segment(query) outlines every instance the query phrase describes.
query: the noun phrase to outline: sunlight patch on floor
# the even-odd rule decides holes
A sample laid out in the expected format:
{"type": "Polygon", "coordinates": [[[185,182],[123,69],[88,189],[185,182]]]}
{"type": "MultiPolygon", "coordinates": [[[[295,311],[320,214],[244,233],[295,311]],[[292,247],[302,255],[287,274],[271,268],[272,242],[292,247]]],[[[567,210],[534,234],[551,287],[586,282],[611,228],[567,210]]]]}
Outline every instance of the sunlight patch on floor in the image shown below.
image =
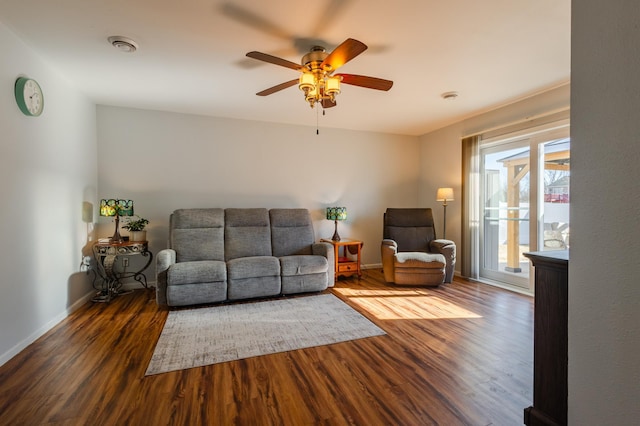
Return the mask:
{"type": "Polygon", "coordinates": [[[366,290],[341,288],[335,290],[379,319],[384,320],[419,319],[443,319],[466,318],[482,318],[482,316],[432,294],[427,290],[420,289],[392,290],[366,290]]]}

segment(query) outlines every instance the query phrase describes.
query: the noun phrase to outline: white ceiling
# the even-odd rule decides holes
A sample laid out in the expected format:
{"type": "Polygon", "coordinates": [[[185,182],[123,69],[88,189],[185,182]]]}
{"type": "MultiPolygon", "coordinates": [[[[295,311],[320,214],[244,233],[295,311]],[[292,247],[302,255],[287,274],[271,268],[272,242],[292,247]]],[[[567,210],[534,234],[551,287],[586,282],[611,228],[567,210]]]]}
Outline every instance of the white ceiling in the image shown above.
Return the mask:
{"type": "Polygon", "coordinates": [[[420,135],[456,121],[568,82],[570,77],[570,0],[328,0],[308,1],[276,0],[263,1],[249,0],[0,0],[0,20],[97,104],[101,104],[313,126],[342,128],[412,135],[420,135]],[[312,43],[303,39],[321,39],[330,50],[349,37],[366,43],[370,48],[341,68],[340,72],[367,75],[395,81],[392,90],[385,92],[344,85],[336,107],[319,116],[304,101],[302,93],[295,86],[263,98],[254,93],[297,77],[294,70],[245,58],[247,51],[258,50],[298,63],[304,52],[296,50],[296,37],[306,52],[312,43]],[[131,55],[117,50],[106,41],[110,35],[128,36],[138,42],[139,50],[131,55]],[[454,101],[442,100],[441,93],[458,90],[460,96],[454,101]]]}

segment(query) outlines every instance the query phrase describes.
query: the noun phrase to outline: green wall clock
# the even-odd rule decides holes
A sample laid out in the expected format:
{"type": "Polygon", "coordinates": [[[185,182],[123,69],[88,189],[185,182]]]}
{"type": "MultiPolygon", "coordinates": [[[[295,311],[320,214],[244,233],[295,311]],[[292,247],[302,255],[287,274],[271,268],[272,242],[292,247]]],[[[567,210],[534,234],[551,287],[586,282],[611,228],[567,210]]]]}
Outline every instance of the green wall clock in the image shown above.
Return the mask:
{"type": "Polygon", "coordinates": [[[38,116],[42,113],[44,105],[44,99],[41,87],[35,80],[25,77],[19,77],[15,83],[15,97],[19,108],[26,116],[38,116]]]}

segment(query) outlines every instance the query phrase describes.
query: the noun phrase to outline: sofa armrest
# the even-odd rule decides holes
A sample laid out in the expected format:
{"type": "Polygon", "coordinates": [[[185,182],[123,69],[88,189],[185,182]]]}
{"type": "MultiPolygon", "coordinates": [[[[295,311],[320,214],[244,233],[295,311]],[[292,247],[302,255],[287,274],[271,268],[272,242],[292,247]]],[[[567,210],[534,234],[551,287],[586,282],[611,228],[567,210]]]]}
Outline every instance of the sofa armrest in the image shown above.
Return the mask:
{"type": "Polygon", "coordinates": [[[388,239],[383,239],[381,245],[381,254],[384,277],[386,282],[394,282],[395,278],[394,279],[395,273],[394,271],[395,267],[395,261],[394,259],[397,252],[397,244],[394,240],[388,239]]]}
{"type": "Polygon", "coordinates": [[[328,266],[328,281],[327,285],[330,287],[334,287],[335,277],[335,266],[334,248],[330,243],[322,242],[312,244],[312,253],[315,255],[319,255],[323,256],[327,258],[328,266]]]}
{"type": "Polygon", "coordinates": [[[441,239],[437,239],[430,242],[430,251],[433,253],[440,253],[445,257],[446,261],[445,274],[445,278],[444,282],[450,283],[452,281],[456,260],[456,246],[454,242],[450,240],[441,239]]]}
{"type": "Polygon", "coordinates": [[[164,249],[159,251],[156,257],[156,300],[159,305],[167,305],[166,293],[167,287],[167,271],[171,265],[176,264],[176,252],[172,249],[164,249]]]}

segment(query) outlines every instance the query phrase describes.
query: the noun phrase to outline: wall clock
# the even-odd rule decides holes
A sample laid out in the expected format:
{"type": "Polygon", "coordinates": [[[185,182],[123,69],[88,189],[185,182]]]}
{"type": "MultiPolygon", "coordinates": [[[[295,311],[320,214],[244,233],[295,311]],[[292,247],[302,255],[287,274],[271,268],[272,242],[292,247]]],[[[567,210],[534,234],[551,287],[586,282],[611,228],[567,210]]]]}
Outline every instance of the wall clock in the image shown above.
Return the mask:
{"type": "Polygon", "coordinates": [[[19,77],[15,83],[15,98],[20,110],[27,116],[38,116],[42,113],[44,105],[44,100],[42,90],[38,83],[34,80],[26,77],[19,77]]]}

